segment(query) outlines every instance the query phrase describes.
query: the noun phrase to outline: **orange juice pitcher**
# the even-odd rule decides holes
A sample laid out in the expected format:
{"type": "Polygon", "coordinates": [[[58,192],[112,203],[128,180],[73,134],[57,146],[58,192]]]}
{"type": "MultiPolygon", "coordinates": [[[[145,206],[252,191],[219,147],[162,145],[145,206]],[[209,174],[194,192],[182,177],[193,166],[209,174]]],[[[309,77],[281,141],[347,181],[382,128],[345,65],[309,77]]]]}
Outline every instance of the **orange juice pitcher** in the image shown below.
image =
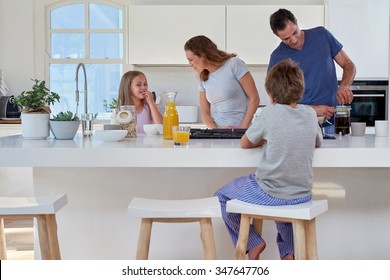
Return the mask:
{"type": "Polygon", "coordinates": [[[165,92],[164,95],[166,104],[163,119],[163,138],[166,139],[173,139],[172,128],[172,126],[177,126],[179,125],[179,121],[178,114],[176,108],[175,97],[176,99],[177,92],[165,92]]]}

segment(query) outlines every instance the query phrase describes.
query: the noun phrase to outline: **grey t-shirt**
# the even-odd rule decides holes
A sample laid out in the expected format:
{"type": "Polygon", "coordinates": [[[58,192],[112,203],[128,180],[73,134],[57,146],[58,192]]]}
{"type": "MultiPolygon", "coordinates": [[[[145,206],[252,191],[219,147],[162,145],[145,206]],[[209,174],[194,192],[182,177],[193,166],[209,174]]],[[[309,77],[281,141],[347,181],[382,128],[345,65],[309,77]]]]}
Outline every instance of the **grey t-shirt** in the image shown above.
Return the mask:
{"type": "Polygon", "coordinates": [[[198,89],[206,92],[206,98],[211,105],[212,115],[215,123],[219,126],[240,126],[246,115],[248,99],[239,81],[249,70],[245,63],[237,57],[234,57],[227,60],[217,71],[210,73],[207,81],[200,81],[198,89]]]}
{"type": "Polygon", "coordinates": [[[311,193],[313,176],[312,166],[312,162],[315,146],[320,146],[322,142],[322,135],[315,112],[310,106],[304,105],[298,105],[294,108],[288,105],[276,104],[266,106],[254,120],[246,132],[249,142],[256,143],[261,139],[267,140],[261,151],[261,158],[259,166],[256,172],[256,179],[258,183],[265,192],[274,197],[286,199],[292,199],[306,196],[311,193]]]}

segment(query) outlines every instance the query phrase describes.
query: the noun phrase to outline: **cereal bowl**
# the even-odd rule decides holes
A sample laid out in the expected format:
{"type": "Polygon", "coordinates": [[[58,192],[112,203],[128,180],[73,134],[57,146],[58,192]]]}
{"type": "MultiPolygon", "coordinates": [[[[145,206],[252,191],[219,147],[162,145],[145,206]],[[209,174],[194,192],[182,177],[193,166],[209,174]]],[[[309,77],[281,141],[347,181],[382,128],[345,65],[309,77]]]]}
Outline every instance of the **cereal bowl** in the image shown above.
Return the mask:
{"type": "Polygon", "coordinates": [[[126,130],[100,130],[95,132],[95,136],[96,138],[106,142],[115,142],[123,140],[126,136],[128,131],[126,130]]]}
{"type": "Polygon", "coordinates": [[[143,127],[145,134],[150,135],[159,135],[162,131],[162,124],[144,124],[143,127]]]}

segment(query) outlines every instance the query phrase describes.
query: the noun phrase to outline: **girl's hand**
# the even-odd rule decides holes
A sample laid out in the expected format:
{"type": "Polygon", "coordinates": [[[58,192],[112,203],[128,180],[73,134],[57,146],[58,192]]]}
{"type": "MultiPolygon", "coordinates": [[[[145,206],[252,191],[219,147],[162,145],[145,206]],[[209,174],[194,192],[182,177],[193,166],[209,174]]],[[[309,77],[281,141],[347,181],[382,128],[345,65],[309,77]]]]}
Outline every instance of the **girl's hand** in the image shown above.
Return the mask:
{"type": "Polygon", "coordinates": [[[148,104],[153,104],[154,102],[153,98],[153,94],[149,91],[145,91],[144,94],[146,101],[148,104]]]}

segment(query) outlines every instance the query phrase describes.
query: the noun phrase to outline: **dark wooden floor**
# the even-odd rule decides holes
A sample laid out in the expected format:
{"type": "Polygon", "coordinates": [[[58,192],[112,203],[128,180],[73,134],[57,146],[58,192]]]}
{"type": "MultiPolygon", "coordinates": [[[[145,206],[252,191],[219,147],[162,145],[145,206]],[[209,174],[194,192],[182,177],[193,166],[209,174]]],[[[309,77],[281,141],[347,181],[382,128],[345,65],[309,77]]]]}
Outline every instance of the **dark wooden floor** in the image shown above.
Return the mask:
{"type": "Polygon", "coordinates": [[[7,259],[12,260],[27,260],[34,259],[34,240],[33,219],[22,219],[16,220],[10,219],[12,220],[4,220],[5,235],[6,239],[7,249],[7,259]]]}

